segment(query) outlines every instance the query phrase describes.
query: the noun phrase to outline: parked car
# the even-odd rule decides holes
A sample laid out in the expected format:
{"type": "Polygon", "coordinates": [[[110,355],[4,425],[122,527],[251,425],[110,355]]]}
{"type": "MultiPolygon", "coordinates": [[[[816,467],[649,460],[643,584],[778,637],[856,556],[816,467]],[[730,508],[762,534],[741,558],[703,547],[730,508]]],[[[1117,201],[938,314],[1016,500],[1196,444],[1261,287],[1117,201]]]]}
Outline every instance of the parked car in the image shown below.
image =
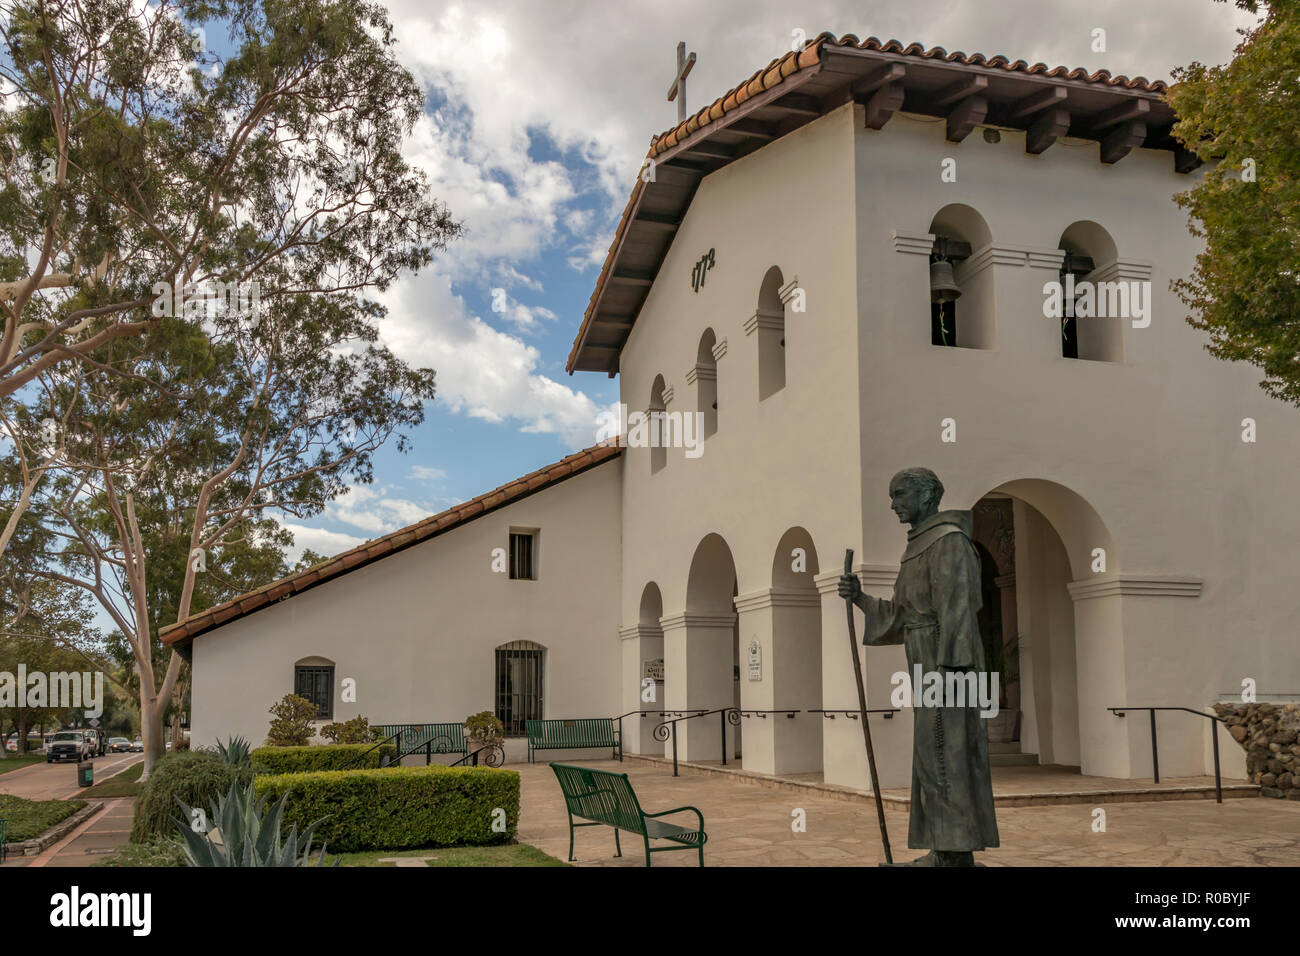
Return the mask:
{"type": "Polygon", "coordinates": [[[102,729],[88,728],[83,731],[88,743],[91,756],[103,756],[107,753],[107,749],[108,740],[107,735],[102,729]]]}
{"type": "Polygon", "coordinates": [[[124,737],[111,737],[108,742],[108,751],[113,753],[124,752],[130,752],[131,748],[131,742],[124,737]]]}
{"type": "Polygon", "coordinates": [[[142,739],[140,737],[136,737],[131,743],[130,748],[131,752],[143,752],[144,748],[142,739]]]}
{"type": "Polygon", "coordinates": [[[47,763],[57,762],[74,758],[78,763],[92,755],[90,746],[90,742],[82,731],[61,731],[54,734],[46,754],[47,763]]]}
{"type": "Polygon", "coordinates": [[[4,744],[6,751],[11,752],[17,752],[17,744],[16,735],[11,735],[6,738],[4,744]]]}

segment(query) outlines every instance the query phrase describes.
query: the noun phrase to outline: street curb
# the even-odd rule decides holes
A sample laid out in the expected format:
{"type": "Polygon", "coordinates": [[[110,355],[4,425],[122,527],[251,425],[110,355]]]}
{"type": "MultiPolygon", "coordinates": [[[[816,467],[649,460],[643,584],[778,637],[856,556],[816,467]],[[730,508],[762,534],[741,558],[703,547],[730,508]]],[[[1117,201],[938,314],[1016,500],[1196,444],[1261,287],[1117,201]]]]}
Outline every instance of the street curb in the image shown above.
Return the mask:
{"type": "Polygon", "coordinates": [[[107,801],[93,801],[39,836],[21,843],[12,844],[14,855],[35,856],[64,837],[70,832],[107,806],[107,801]]]}

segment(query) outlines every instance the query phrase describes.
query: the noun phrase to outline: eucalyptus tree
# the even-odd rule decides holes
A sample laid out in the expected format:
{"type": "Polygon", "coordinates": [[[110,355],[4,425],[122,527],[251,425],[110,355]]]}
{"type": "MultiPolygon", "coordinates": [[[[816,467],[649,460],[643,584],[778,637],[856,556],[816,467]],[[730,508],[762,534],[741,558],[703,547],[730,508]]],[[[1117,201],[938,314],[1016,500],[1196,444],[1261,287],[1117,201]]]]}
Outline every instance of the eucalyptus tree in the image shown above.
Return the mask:
{"type": "MultiPolygon", "coordinates": [[[[383,4],[359,0],[0,0],[0,91],[0,399],[28,403],[42,378],[66,365],[122,373],[104,351],[109,345],[156,332],[168,316],[204,313],[214,300],[270,301],[282,296],[338,297],[336,308],[374,317],[360,296],[426,264],[461,228],[429,191],[426,178],[402,158],[401,146],[423,111],[423,92],[396,58],[392,25],[383,4]]],[[[0,495],[0,554],[40,482],[58,466],[57,444],[32,441],[42,451],[15,462],[0,495]]],[[[13,455],[13,443],[0,431],[0,454],[13,455]]]]}

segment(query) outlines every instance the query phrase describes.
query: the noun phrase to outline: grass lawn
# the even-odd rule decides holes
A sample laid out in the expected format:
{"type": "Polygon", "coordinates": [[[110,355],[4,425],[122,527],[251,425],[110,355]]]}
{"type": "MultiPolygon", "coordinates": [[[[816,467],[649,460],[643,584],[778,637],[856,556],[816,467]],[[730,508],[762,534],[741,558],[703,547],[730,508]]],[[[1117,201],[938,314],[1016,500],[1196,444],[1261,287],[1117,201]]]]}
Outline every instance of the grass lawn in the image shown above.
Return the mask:
{"type": "Polygon", "coordinates": [[[20,757],[16,755],[10,755],[5,759],[0,761],[0,774],[19,769],[24,767],[43,762],[47,758],[41,753],[32,753],[20,757]]]}
{"type": "Polygon", "coordinates": [[[6,842],[24,841],[38,836],[46,830],[68,817],[87,804],[82,800],[57,800],[35,801],[0,793],[0,817],[8,822],[6,842]]]}
{"type": "MultiPolygon", "coordinates": [[[[395,866],[395,863],[378,863],[379,859],[399,857],[431,857],[427,865],[437,867],[565,867],[570,865],[552,857],[529,845],[523,843],[483,847],[430,848],[426,849],[395,851],[370,851],[341,854],[340,866],[368,867],[373,866],[395,866]]],[[[327,864],[332,861],[334,855],[327,852],[327,864]]]]}
{"type": "Polygon", "coordinates": [[[131,796],[139,796],[141,791],[140,779],[145,763],[141,761],[124,771],[100,783],[93,786],[80,795],[84,797],[101,798],[131,796]]]}

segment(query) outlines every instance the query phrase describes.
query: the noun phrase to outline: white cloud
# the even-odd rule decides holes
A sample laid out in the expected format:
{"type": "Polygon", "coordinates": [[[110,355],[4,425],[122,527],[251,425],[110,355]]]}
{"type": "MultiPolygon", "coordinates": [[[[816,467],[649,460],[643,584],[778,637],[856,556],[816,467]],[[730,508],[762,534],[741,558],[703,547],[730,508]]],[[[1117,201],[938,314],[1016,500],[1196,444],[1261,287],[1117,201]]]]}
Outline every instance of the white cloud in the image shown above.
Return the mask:
{"type": "Polygon", "coordinates": [[[365,539],[341,533],[281,521],[282,526],[294,534],[294,545],[286,551],[286,560],[291,566],[300,559],[304,550],[311,550],[319,554],[331,557],[364,543],[365,539]]]}
{"type": "Polygon", "coordinates": [[[542,358],[539,350],[469,314],[462,298],[453,293],[448,277],[432,270],[394,285],[383,298],[391,313],[383,324],[385,341],[401,356],[417,366],[436,369],[438,399],[453,411],[494,423],[512,423],[525,432],[556,433],[573,448],[589,446],[595,429],[596,405],[588,396],[537,372],[542,358]]]}
{"type": "Polygon", "coordinates": [[[447,472],[441,469],[420,465],[414,465],[410,471],[410,476],[421,481],[435,481],[447,478],[447,472]]]}
{"type": "Polygon", "coordinates": [[[325,519],[348,525],[370,533],[370,537],[376,537],[399,529],[419,521],[433,513],[428,505],[393,496],[383,489],[369,486],[352,486],[347,493],[329,503],[324,513],[325,519]]]}

